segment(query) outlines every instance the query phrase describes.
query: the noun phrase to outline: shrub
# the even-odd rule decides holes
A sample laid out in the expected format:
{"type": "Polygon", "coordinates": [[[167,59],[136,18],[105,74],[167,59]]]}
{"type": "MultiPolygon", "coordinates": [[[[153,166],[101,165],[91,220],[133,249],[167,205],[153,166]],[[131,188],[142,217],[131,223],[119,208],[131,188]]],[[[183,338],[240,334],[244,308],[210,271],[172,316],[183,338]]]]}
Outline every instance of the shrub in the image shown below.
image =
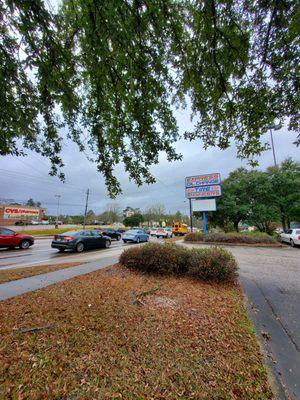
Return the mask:
{"type": "Polygon", "coordinates": [[[196,277],[203,280],[230,281],[232,282],[236,280],[237,276],[237,271],[238,267],[235,259],[232,254],[228,251],[224,249],[217,247],[210,247],[212,248],[198,249],[192,249],[191,252],[188,264],[188,274],[196,277]]]}
{"type": "Polygon", "coordinates": [[[138,269],[146,272],[150,272],[166,274],[171,274],[184,272],[185,265],[187,264],[185,254],[187,252],[184,248],[180,248],[172,244],[160,244],[150,243],[140,247],[135,247],[127,249],[120,255],[120,263],[130,268],[138,269]]]}
{"type": "Polygon", "coordinates": [[[235,281],[237,274],[237,265],[235,260],[231,253],[226,250],[216,247],[205,249],[187,249],[181,246],[174,244],[160,244],[150,243],[143,246],[126,249],[120,256],[119,262],[129,268],[135,269],[149,273],[169,274],[187,274],[205,280],[228,281],[235,281]]]}
{"type": "Polygon", "coordinates": [[[271,244],[277,242],[275,238],[265,233],[259,232],[244,233],[244,234],[236,232],[223,233],[221,232],[213,232],[215,233],[210,233],[204,238],[202,233],[190,233],[185,236],[185,241],[203,241],[207,242],[230,243],[236,243],[255,244],[262,243],[271,244]]]}

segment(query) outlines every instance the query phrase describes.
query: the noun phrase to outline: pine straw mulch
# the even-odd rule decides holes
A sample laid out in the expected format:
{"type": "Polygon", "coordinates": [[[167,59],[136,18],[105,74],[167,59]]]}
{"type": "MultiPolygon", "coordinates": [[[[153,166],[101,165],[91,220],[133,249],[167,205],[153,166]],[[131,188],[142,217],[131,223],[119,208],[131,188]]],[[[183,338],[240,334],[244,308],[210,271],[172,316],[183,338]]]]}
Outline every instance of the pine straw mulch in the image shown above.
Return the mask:
{"type": "Polygon", "coordinates": [[[151,276],[128,270],[118,265],[53,285],[47,288],[11,299],[0,303],[0,398],[11,399],[50,399],[54,400],[103,399],[258,399],[273,399],[272,394],[267,382],[267,375],[261,360],[260,349],[244,308],[242,294],[238,286],[205,283],[186,278],[151,276]]]}
{"type": "Polygon", "coordinates": [[[16,268],[14,269],[0,270],[0,284],[3,283],[24,278],[37,275],[62,269],[72,267],[83,264],[83,262],[71,262],[67,263],[64,263],[48,265],[40,265],[29,267],[16,268]]]}

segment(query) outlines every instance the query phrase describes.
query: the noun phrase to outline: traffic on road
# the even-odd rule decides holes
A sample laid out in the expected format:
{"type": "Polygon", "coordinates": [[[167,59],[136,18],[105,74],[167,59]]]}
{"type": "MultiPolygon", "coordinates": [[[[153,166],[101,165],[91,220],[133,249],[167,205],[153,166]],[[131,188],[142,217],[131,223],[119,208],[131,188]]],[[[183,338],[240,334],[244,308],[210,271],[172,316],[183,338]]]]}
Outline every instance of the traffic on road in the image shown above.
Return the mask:
{"type": "Polygon", "coordinates": [[[0,269],[25,267],[40,264],[60,262],[81,261],[85,262],[94,260],[105,254],[108,251],[110,255],[115,251],[120,251],[123,247],[150,241],[156,241],[158,238],[151,238],[143,229],[133,229],[122,233],[117,230],[109,229],[90,229],[70,230],[62,234],[57,234],[51,237],[38,238],[6,228],[0,228],[0,269]]]}

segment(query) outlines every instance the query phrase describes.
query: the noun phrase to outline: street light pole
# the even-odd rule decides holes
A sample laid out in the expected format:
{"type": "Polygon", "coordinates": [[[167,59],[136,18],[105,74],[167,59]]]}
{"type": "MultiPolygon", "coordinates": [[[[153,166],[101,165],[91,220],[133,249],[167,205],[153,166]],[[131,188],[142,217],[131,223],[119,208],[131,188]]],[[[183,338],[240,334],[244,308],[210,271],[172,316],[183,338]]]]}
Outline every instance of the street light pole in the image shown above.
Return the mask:
{"type": "Polygon", "coordinates": [[[58,227],[59,210],[59,204],[61,196],[62,195],[55,195],[55,196],[57,199],[57,215],[55,225],[55,229],[59,228],[58,227]]]}

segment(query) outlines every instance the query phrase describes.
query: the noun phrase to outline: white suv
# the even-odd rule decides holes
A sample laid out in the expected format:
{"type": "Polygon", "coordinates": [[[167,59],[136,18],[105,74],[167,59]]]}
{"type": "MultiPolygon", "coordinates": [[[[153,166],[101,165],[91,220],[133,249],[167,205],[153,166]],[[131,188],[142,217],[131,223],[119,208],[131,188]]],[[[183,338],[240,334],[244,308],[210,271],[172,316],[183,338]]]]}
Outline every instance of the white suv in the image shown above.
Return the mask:
{"type": "Polygon", "coordinates": [[[297,229],[289,229],[284,232],[280,234],[280,238],[281,242],[285,242],[289,243],[293,247],[296,245],[300,245],[300,228],[295,228],[297,229]]]}
{"type": "Polygon", "coordinates": [[[156,237],[159,238],[159,237],[164,238],[169,238],[173,237],[172,229],[167,227],[168,228],[158,228],[156,232],[156,237]]]}

